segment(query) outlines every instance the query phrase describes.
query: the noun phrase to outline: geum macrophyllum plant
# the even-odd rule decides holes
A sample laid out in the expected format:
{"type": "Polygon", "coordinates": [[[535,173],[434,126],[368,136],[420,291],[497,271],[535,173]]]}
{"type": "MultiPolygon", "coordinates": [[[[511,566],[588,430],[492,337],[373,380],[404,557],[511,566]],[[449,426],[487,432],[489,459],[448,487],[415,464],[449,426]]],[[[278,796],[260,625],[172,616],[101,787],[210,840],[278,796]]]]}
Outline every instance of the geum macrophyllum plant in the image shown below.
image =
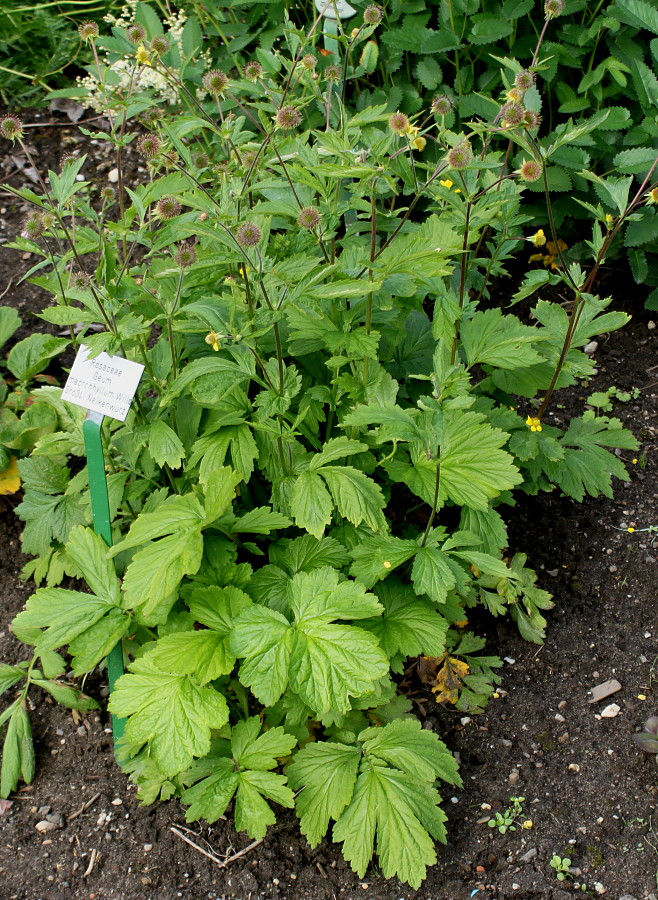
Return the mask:
{"type": "MultiPolygon", "coordinates": [[[[28,685],[74,687],[58,681],[67,647],[75,677],[91,672],[122,639],[128,669],[111,696],[110,710],[127,721],[120,754],[145,803],[178,795],[190,820],[216,820],[235,797],[235,825],[257,839],[276,818],[271,803],[295,808],[312,846],[330,833],[360,876],[376,850],[383,873],[418,887],[446,834],[436,780],[460,784],[455,760],[437,736],[422,728],[392,676],[404,673],[408,657],[428,657],[442,699],[477,711],[493,691],[499,659],[478,656],[484,642],[465,628],[475,607],[514,618],[524,638],[541,643],[550,600],[521,554],[502,555],[508,543],[501,508],[514,502],[513,493],[558,489],[575,499],[611,493],[612,477],[627,478],[622,462],[605,448],[637,447],[618,420],[586,412],[563,428],[551,424],[547,406],[553,390],[589,377],[594,363],[580,350],[594,335],[621,327],[628,319],[590,291],[607,246],[595,222],[589,271],[561,255],[555,269],[531,271],[514,298],[519,303],[543,288],[531,325],[489,303],[489,283],[524,244],[523,181],[508,165],[510,142],[545,171],[553,153],[596,127],[596,121],[563,125],[540,141],[534,124],[474,121],[467,134],[452,132],[430,111],[415,122],[382,104],[353,112],[342,90],[348,70],[318,73],[309,60],[320,20],[306,35],[287,29],[288,51],[262,56],[223,78],[187,78],[193,62],[174,70],[153,48],[153,36],[139,37],[151,67],[176,85],[184,108],[166,113],[154,106],[139,76],[146,62],[128,41],[132,89],[105,90],[112,129],[105,135],[121,160],[140,123],[148,132],[137,145],[149,169],[144,183],[118,183],[117,194],[77,178],[86,158],[68,162],[36,191],[16,191],[46,223],[40,238],[18,238],[14,245],[42,257],[31,279],[53,294],[45,321],[83,330],[66,342],[139,360],[146,368],[129,418],[103,426],[115,545],[109,550],[91,528],[80,411],[62,403],[58,387],[40,387],[33,395],[56,412],[62,428],[42,438],[20,468],[25,487],[23,549],[35,556],[24,572],[42,584],[13,623],[14,634],[35,649],[32,663],[7,670],[5,686],[21,685],[20,702],[4,714],[14,735],[24,724],[28,685]],[[92,595],[57,587],[66,573],[86,579],[92,595]],[[567,311],[550,297],[553,284],[574,292],[567,311]]],[[[2,792],[13,790],[22,772],[13,736],[3,759],[2,792]]],[[[19,123],[8,130],[27,154],[19,123]]],[[[376,26],[363,22],[356,35],[368,37],[376,26]]]]}

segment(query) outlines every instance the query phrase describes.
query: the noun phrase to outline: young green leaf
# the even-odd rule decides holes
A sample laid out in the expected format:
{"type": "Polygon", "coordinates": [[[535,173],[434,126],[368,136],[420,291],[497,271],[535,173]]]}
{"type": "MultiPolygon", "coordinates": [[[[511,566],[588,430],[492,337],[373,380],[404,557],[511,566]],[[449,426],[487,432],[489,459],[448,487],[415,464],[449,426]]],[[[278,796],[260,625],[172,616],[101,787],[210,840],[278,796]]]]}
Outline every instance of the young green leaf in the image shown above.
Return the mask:
{"type": "Polygon", "coordinates": [[[412,590],[395,579],[391,578],[376,588],[377,595],[384,608],[383,616],[363,621],[360,626],[372,632],[377,638],[382,648],[390,658],[399,653],[406,657],[421,655],[439,657],[444,652],[448,623],[432,604],[416,596],[412,590]]]}
{"type": "Polygon", "coordinates": [[[189,768],[194,758],[206,756],[210,748],[210,732],[223,726],[228,720],[228,707],[224,696],[213,688],[203,686],[192,676],[171,674],[161,671],[152,659],[147,656],[132,662],[129,673],[124,675],[118,680],[109,705],[113,714],[128,719],[125,732],[127,740],[135,747],[148,744],[152,758],[166,777],[171,777],[189,768]]]}
{"type": "Polygon", "coordinates": [[[203,684],[231,672],[237,659],[229,650],[229,636],[233,620],[243,611],[252,605],[251,598],[236,587],[228,586],[224,588],[208,587],[195,590],[189,602],[190,611],[195,621],[205,625],[206,629],[186,631],[167,635],[159,639],[154,648],[147,655],[160,670],[181,675],[192,674],[203,684]]]}
{"type": "Polygon", "coordinates": [[[366,593],[364,587],[354,582],[338,582],[338,573],[329,567],[298,574],[292,578],[289,588],[290,604],[294,619],[291,625],[283,615],[263,607],[251,607],[236,620],[231,636],[231,648],[234,654],[244,660],[240,670],[240,681],[251,688],[261,702],[272,706],[289,686],[319,716],[334,710],[346,713],[350,707],[349,699],[372,692],[374,683],[388,672],[388,663],[374,636],[354,626],[332,624],[333,619],[366,618],[381,612],[381,607],[374,596],[366,593]]]}
{"type": "Polygon", "coordinates": [[[312,847],[317,846],[326,834],[331,819],[337,820],[352,798],[361,756],[359,748],[330,742],[308,744],[295,755],[293,762],[286,770],[290,786],[296,791],[303,788],[297,797],[295,805],[300,821],[300,828],[312,847]]]}
{"type": "Polygon", "coordinates": [[[185,449],[180,439],[174,430],[162,420],[158,420],[151,425],[149,433],[149,451],[154,461],[161,467],[166,465],[173,469],[178,469],[185,456],[185,449]]]}
{"type": "Polygon", "coordinates": [[[267,827],[275,822],[274,814],[264,797],[290,808],[294,805],[294,795],[286,783],[286,777],[269,771],[277,766],[277,757],[288,756],[297,742],[295,737],[285,733],[282,727],[275,727],[259,736],[262,724],[258,716],[236,724],[232,732],[230,757],[210,758],[198,764],[189,774],[191,780],[205,775],[182,794],[182,802],[190,805],[185,818],[189,823],[203,817],[211,824],[222,815],[235,793],[235,822],[237,830],[245,830],[253,839],[260,839],[265,835],[267,827]]]}

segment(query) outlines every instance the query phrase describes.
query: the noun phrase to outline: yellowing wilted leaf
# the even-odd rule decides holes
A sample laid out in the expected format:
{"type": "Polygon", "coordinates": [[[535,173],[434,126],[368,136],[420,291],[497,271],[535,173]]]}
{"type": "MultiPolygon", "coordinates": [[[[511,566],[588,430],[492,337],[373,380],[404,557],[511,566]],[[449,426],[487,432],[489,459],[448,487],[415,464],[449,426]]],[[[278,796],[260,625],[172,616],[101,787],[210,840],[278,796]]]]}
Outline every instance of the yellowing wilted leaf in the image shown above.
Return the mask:
{"type": "Polygon", "coordinates": [[[6,495],[16,493],[20,488],[20,477],[18,469],[16,457],[12,456],[8,467],[2,472],[0,472],[0,495],[6,495]]]}
{"type": "Polygon", "coordinates": [[[469,668],[468,664],[461,660],[451,657],[446,657],[442,665],[437,672],[435,685],[431,689],[436,695],[436,702],[447,702],[456,705],[464,677],[469,673],[469,668]]]}

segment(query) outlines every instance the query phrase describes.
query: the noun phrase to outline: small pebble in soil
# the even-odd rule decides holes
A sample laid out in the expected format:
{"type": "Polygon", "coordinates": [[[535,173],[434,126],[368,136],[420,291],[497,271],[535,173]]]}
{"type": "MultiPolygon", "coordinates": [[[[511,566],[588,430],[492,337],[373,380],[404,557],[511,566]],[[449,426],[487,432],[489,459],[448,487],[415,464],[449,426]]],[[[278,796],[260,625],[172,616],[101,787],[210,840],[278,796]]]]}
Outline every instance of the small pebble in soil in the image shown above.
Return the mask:
{"type": "Polygon", "coordinates": [[[616,703],[612,703],[607,706],[602,710],[601,714],[601,718],[613,718],[617,716],[621,710],[620,706],[616,703]]]}
{"type": "Polygon", "coordinates": [[[143,845],[143,848],[145,852],[150,852],[153,848],[153,844],[147,843],[143,845]]]}

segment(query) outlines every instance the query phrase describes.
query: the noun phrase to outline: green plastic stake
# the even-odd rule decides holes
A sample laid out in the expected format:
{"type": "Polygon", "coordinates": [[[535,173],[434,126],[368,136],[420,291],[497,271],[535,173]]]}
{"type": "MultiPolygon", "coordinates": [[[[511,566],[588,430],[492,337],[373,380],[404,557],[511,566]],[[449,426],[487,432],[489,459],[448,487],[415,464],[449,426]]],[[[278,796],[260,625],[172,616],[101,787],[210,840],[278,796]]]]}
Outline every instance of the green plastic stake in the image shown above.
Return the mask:
{"type": "MultiPolygon", "coordinates": [[[[83,425],[83,431],[87,461],[94,531],[103,538],[108,547],[113,545],[106,474],[101,432],[101,428],[104,418],[102,414],[88,410],[83,425]]],[[[109,688],[112,694],[117,680],[124,672],[122,643],[120,639],[107,657],[109,688]]],[[[116,743],[124,734],[126,720],[112,714],[112,728],[116,754],[116,743]]]]}

